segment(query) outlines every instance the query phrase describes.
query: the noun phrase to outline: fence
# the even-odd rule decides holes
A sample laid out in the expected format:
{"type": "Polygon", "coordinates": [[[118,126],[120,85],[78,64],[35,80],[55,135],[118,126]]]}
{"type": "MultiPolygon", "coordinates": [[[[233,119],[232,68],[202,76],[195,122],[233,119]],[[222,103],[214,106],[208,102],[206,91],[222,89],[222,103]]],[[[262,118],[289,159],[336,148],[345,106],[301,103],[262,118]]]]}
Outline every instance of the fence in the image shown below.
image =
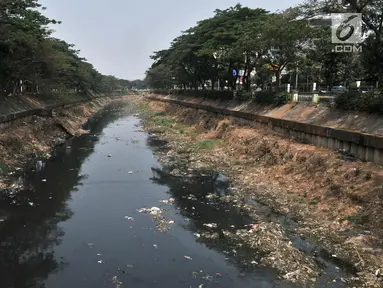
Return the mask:
{"type": "Polygon", "coordinates": [[[98,96],[90,97],[85,99],[83,98],[79,100],[62,103],[58,103],[50,105],[45,106],[40,108],[26,110],[13,113],[9,113],[4,115],[0,115],[0,129],[3,129],[9,126],[12,121],[19,119],[25,119],[26,121],[30,120],[34,116],[52,116],[54,110],[68,107],[91,101],[97,99],[107,97],[114,97],[121,96],[127,94],[116,93],[112,93],[114,94],[98,96]]]}

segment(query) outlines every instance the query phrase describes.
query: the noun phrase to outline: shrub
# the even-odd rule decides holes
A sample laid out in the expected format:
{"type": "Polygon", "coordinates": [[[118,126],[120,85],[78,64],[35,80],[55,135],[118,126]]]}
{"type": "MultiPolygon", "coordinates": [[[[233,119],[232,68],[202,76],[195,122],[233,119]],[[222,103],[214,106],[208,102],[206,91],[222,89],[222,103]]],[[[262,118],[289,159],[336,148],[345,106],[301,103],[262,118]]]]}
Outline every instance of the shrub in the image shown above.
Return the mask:
{"type": "Polygon", "coordinates": [[[291,95],[287,92],[281,92],[263,91],[259,91],[261,92],[256,92],[253,101],[257,103],[268,104],[279,106],[283,105],[287,103],[291,100],[291,95]]]}
{"type": "Polygon", "coordinates": [[[335,104],[337,108],[347,110],[352,110],[363,111],[373,113],[378,113],[383,114],[383,91],[371,91],[364,93],[357,91],[348,91],[337,96],[335,100],[335,104]]]}
{"type": "Polygon", "coordinates": [[[252,99],[252,93],[244,90],[241,90],[236,92],[236,97],[239,101],[240,100],[246,101],[252,99]]]}

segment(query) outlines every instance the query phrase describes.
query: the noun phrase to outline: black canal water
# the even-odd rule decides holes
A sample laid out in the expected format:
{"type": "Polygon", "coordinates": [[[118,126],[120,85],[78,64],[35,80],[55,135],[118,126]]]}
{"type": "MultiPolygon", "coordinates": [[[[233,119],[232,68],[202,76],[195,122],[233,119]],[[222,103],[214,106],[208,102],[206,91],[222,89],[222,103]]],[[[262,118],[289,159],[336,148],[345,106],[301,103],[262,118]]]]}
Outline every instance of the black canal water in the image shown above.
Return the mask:
{"type": "Polygon", "coordinates": [[[132,115],[122,115],[110,106],[88,123],[89,134],[73,139],[57,149],[49,160],[35,162],[28,167],[20,179],[20,188],[4,191],[0,203],[0,288],[46,287],[59,288],[79,287],[83,288],[120,287],[148,288],[193,287],[295,287],[290,284],[281,281],[274,270],[256,265],[256,256],[253,251],[239,251],[224,237],[210,239],[199,236],[204,233],[239,228],[252,222],[237,209],[217,200],[210,202],[206,194],[227,194],[229,185],[223,176],[212,172],[195,176],[191,170],[186,177],[175,177],[169,174],[169,170],[159,162],[154,152],[166,144],[139,130],[140,119],[132,115]],[[161,208],[160,220],[169,230],[160,232],[152,214],[138,212],[143,208],[152,208],[154,214],[159,210],[153,207],[161,208]],[[169,199],[174,202],[170,205],[159,201],[169,199]]]}

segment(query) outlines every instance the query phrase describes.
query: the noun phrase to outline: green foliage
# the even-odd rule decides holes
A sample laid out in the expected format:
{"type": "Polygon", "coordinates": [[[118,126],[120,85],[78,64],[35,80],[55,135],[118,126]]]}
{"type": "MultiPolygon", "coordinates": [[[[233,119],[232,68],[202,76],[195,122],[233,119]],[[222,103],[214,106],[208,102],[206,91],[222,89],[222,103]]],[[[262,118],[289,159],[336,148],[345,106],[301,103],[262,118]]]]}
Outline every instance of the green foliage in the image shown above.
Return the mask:
{"type": "Polygon", "coordinates": [[[174,121],[169,117],[165,116],[166,117],[160,117],[162,118],[158,120],[154,123],[158,126],[170,127],[172,126],[174,121]]]}
{"type": "Polygon", "coordinates": [[[196,97],[212,99],[218,99],[229,100],[233,99],[233,91],[229,91],[207,90],[172,90],[160,89],[159,89],[152,90],[152,93],[162,95],[178,95],[183,96],[196,97]]]}
{"type": "Polygon", "coordinates": [[[335,103],[337,108],[348,110],[358,110],[367,112],[372,113],[378,113],[383,114],[383,91],[370,91],[366,93],[362,93],[358,91],[350,91],[341,94],[336,98],[335,103]]]}
{"type": "Polygon", "coordinates": [[[65,92],[88,94],[99,93],[106,94],[124,91],[131,87],[129,81],[118,79],[113,76],[105,76],[101,74],[89,63],[79,56],[79,51],[75,49],[73,45],[61,40],[51,37],[51,31],[47,26],[51,24],[60,24],[56,20],[45,17],[40,11],[44,9],[37,0],[3,0],[0,4],[0,96],[5,96],[17,94],[61,94],[65,92]]]}
{"type": "Polygon", "coordinates": [[[254,96],[253,101],[257,103],[268,104],[279,106],[283,105],[291,101],[291,94],[290,94],[286,92],[277,92],[259,91],[261,92],[256,92],[254,96]]]}
{"type": "MultiPolygon", "coordinates": [[[[281,105],[289,101],[291,97],[285,93],[272,93],[267,91],[282,91],[282,85],[289,83],[294,86],[295,79],[309,87],[315,82],[318,88],[328,88],[344,83],[348,85],[357,81],[364,81],[368,85],[383,85],[383,15],[382,10],[383,0],[343,0],[307,0],[301,5],[276,13],[271,13],[262,9],[253,9],[239,5],[222,10],[216,10],[213,17],[202,20],[173,40],[169,48],[155,52],[151,57],[154,61],[153,65],[147,70],[145,82],[149,87],[156,89],[164,89],[167,93],[214,99],[232,99],[231,91],[237,91],[236,99],[250,100],[253,85],[262,88],[262,92],[253,97],[255,102],[277,105],[281,105]],[[337,53],[331,40],[331,27],[326,15],[333,12],[362,13],[363,29],[365,40],[362,44],[362,52],[337,53]],[[232,70],[244,71],[243,84],[238,90],[237,84],[238,76],[233,76],[232,70]],[[167,92],[175,88],[181,90],[177,92],[167,92]],[[313,25],[320,22],[326,25],[313,25]]],[[[367,111],[381,111],[379,97],[365,95],[359,96],[349,102],[341,97],[338,102],[345,102],[346,109],[363,109],[367,111]],[[368,104],[357,103],[360,99],[368,98],[368,104]]]]}
{"type": "Polygon", "coordinates": [[[198,149],[205,150],[211,150],[215,148],[218,144],[218,140],[212,140],[208,139],[210,140],[204,140],[200,141],[198,145],[198,149]]]}

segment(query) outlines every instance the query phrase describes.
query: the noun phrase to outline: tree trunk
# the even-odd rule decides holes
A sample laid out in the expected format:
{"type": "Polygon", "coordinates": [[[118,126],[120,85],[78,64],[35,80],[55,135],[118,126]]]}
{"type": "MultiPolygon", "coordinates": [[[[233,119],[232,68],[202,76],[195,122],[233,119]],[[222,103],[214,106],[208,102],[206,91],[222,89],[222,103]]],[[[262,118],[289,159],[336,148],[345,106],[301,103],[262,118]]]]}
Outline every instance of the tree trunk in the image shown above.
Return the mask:
{"type": "Polygon", "coordinates": [[[277,70],[275,76],[276,74],[276,91],[280,91],[280,87],[281,81],[280,77],[281,75],[281,70],[279,69],[277,70]]]}

